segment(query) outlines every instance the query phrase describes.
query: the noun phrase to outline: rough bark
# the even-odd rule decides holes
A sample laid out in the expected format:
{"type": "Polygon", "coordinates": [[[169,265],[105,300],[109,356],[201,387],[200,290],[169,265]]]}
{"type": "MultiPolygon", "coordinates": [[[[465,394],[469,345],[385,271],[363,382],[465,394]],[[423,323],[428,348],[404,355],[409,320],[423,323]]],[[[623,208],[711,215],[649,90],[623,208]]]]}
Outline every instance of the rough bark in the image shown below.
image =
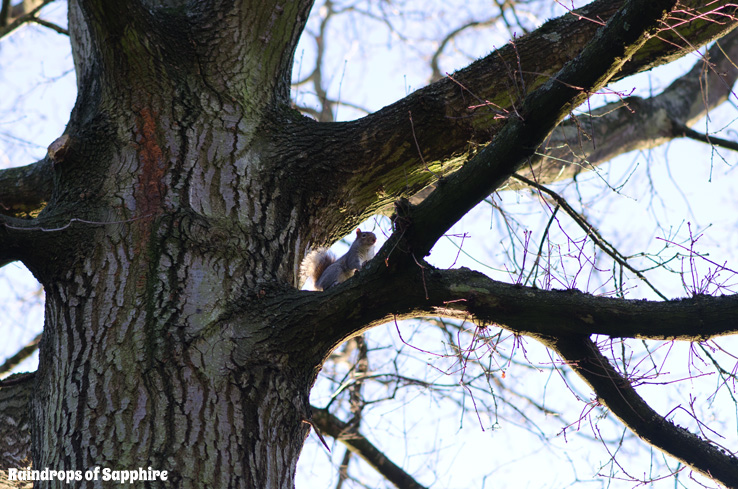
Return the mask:
{"type": "MultiPolygon", "coordinates": [[[[319,244],[334,240],[349,233],[355,222],[347,225],[341,215],[329,211],[334,207],[363,211],[362,218],[367,218],[379,209],[392,204],[399,197],[409,197],[460,168],[494,137],[499,142],[499,131],[517,117],[524,97],[551,80],[566,62],[577,56],[602,24],[591,19],[609,19],[623,3],[607,1],[592,3],[570,15],[548,22],[538,30],[498,50],[447,78],[417,91],[401,100],[357,121],[335,124],[322,124],[319,129],[297,135],[306,138],[315,137],[321,146],[315,158],[317,168],[305,175],[307,185],[335,189],[332,200],[321,200],[327,212],[318,217],[325,225],[314,231],[314,240],[319,244]]],[[[735,26],[733,4],[682,3],[685,13],[695,6],[720,20],[710,25],[684,24],[674,15],[665,22],[680,25],[673,32],[666,29],[648,41],[616,72],[610,74],[612,82],[646,67],[651,68],[693,49],[695,44],[686,47],[680,35],[693,35],[712,39],[731,31],[735,26]]]]}
{"type": "Polygon", "coordinates": [[[7,169],[0,171],[0,187],[2,191],[0,195],[0,213],[21,217],[35,217],[45,205],[51,194],[53,186],[51,175],[51,162],[48,158],[26,166],[7,169]]]}
{"type": "Polygon", "coordinates": [[[514,117],[510,118],[492,142],[451,176],[422,203],[407,210],[398,208],[398,219],[402,221],[399,228],[406,234],[403,238],[417,259],[426,256],[437,240],[455,223],[478,203],[497,189],[532,156],[555,127],[591,93],[601,89],[615,76],[627,60],[631,58],[663,24],[666,17],[654,19],[665,7],[658,1],[642,16],[634,15],[625,7],[609,21],[607,28],[600,29],[590,43],[586,45],[582,52],[545,83],[525,97],[514,117]]]}
{"type": "MultiPolygon", "coordinates": [[[[429,303],[432,299],[431,270],[420,262],[440,236],[473,206],[498,187],[531,156],[559,121],[590,93],[605,85],[624,62],[645,43],[644,33],[649,33],[648,19],[657,19],[650,28],[659,25],[658,9],[671,8],[664,4],[653,3],[636,7],[631,4],[618,13],[581,53],[548,82],[528,95],[523,101],[514,118],[510,119],[489,145],[441,184],[427,199],[415,206],[398,204],[395,221],[395,232],[378,256],[387,264],[387,270],[379,271],[381,263],[366,271],[363,286],[370,290],[379,290],[393,298],[403,294],[414,294],[414,304],[421,304],[423,294],[429,303]],[[394,295],[386,286],[386,281],[376,280],[371,284],[374,275],[392,275],[395,280],[416,265],[415,291],[409,291],[408,284],[394,295]]],[[[677,456],[708,476],[712,473],[704,468],[714,463],[716,468],[715,479],[724,483],[736,480],[738,461],[730,455],[717,454],[706,441],[691,436],[691,440],[705,457],[716,456],[706,462],[683,456],[681,451],[677,456]]],[[[323,328],[323,336],[341,338],[329,318],[346,317],[360,333],[371,319],[353,321],[359,314],[360,306],[342,310],[322,304],[324,317],[331,328],[323,328]]],[[[477,307],[477,294],[465,284],[459,287],[465,291],[458,296],[445,294],[442,301],[434,301],[441,315],[452,315],[458,301],[462,310],[470,303],[470,309],[477,307]]],[[[521,289],[512,308],[509,303],[500,305],[497,295],[483,295],[502,316],[513,310],[512,316],[518,318],[527,315],[521,289]]],[[[659,441],[670,436],[670,425],[663,424],[651,427],[653,435],[641,435],[644,440],[669,453],[674,444],[659,441]]],[[[566,323],[552,323],[552,315],[545,316],[544,323],[558,326],[558,335],[572,323],[596,324],[594,316],[582,315],[578,305],[573,312],[570,308],[566,323]]],[[[733,332],[733,313],[723,309],[722,322],[727,332],[733,332]]],[[[399,302],[395,299],[390,301],[374,311],[386,311],[399,302]]],[[[376,299],[362,295],[361,301],[376,299]]],[[[599,324],[606,322],[599,314],[599,324]]],[[[727,300],[734,305],[734,297],[727,300]]],[[[638,430],[638,424],[631,429],[638,430]]]]}
{"type": "MultiPolygon", "coordinates": [[[[241,487],[292,488],[296,462],[309,426],[308,392],[318,370],[315,360],[285,355],[268,340],[275,330],[268,313],[259,307],[259,294],[281,290],[292,276],[289,263],[295,259],[298,215],[283,173],[270,162],[278,162],[264,127],[268,120],[287,124],[298,116],[287,111],[289,71],[293,49],[311,3],[295,1],[288,6],[258,4],[266,18],[251,17],[256,5],[215,3],[193,17],[169,6],[148,9],[134,2],[70,1],[70,29],[80,94],[65,135],[63,158],[54,159],[54,190],[44,212],[26,224],[29,235],[21,258],[46,288],[46,319],[33,400],[33,460],[36,467],[83,471],[98,466],[124,470],[150,466],[170,473],[168,481],[150,484],[163,487],[241,487]],[[249,319],[215,324],[237,301],[249,319]],[[223,41],[224,31],[243,42],[223,41]]],[[[62,480],[44,486],[67,487],[62,480]]]]}
{"type": "Polygon", "coordinates": [[[357,279],[320,294],[307,294],[295,292],[293,297],[282,298],[271,307],[280,309],[280,320],[297,316],[307,323],[317,316],[322,319],[320,329],[305,328],[298,345],[306,343],[314,344],[314,337],[332,339],[337,346],[347,335],[360,333],[373,326],[395,320],[424,316],[441,316],[473,321],[480,325],[497,325],[516,333],[537,338],[558,335],[583,335],[600,334],[615,338],[635,338],[657,340],[704,341],[714,338],[738,333],[735,317],[738,312],[738,296],[696,296],[692,298],[661,302],[624,299],[596,296],[575,290],[543,290],[495,281],[478,272],[466,269],[440,270],[420,261],[416,267],[401,271],[389,270],[379,260],[363,271],[357,279]]]}
{"type": "Polygon", "coordinates": [[[0,381],[0,441],[0,467],[4,468],[13,467],[24,467],[29,465],[31,461],[29,448],[31,436],[31,419],[28,408],[31,395],[33,391],[33,374],[17,374],[0,381]]]}

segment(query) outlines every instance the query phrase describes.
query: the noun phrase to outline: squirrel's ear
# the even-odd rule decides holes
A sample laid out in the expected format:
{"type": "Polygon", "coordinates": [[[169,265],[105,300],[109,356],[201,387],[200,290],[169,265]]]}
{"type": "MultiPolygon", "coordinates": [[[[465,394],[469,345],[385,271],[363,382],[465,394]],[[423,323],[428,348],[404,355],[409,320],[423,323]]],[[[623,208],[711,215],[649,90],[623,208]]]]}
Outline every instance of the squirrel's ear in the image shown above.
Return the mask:
{"type": "Polygon", "coordinates": [[[357,237],[361,235],[361,231],[358,227],[356,231],[357,237]]]}

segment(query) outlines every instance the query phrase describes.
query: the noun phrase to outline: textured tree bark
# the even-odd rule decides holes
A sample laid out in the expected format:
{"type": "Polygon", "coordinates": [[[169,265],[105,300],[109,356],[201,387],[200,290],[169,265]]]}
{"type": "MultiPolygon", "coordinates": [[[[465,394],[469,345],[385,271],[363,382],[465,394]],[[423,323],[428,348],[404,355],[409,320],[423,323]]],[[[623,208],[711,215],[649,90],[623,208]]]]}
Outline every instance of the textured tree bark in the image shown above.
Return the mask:
{"type": "MultiPolygon", "coordinates": [[[[287,264],[296,260],[300,208],[291,199],[279,168],[279,156],[260,127],[278,119],[282,125],[299,116],[286,112],[276,116],[268,111],[287,102],[290,54],[284,52],[302,26],[309,2],[263,12],[282,10],[271,26],[261,18],[242,25],[245,41],[223,49],[197,31],[218,20],[204,11],[197,25],[186,25],[186,18],[162,9],[156,17],[128,2],[123,12],[105,1],[71,2],[69,19],[81,92],[66,134],[65,155],[54,163],[55,191],[40,218],[50,250],[43,259],[34,251],[23,258],[46,289],[46,319],[33,400],[33,466],[85,471],[98,466],[120,471],[147,467],[170,471],[166,482],[152,483],[152,487],[200,487],[293,488],[296,462],[309,426],[308,392],[316,374],[319,359],[285,355],[270,338],[277,329],[258,301],[261,294],[288,286],[292,271],[287,264]],[[238,302],[239,316],[224,320],[238,302]],[[276,49],[258,36],[272,36],[276,49]]],[[[229,12],[233,19],[253,7],[244,2],[229,12]]],[[[43,487],[68,487],[66,482],[56,480],[43,487]]],[[[85,480],[83,486],[102,486],[85,480]]]]}
{"type": "MultiPolygon", "coordinates": [[[[34,401],[34,466],[70,470],[86,470],[98,466],[124,470],[150,466],[170,473],[166,487],[292,487],[295,466],[307,429],[307,396],[314,372],[309,366],[269,348],[270,324],[253,309],[250,323],[218,323],[218,300],[210,294],[227,294],[215,281],[219,277],[228,288],[235,285],[223,263],[194,254],[172,240],[162,244],[167,250],[158,262],[152,264],[150,252],[137,253],[122,242],[83,260],[66,281],[47,284],[47,318],[34,401]],[[186,285],[170,278],[188,277],[186,285]],[[213,269],[203,270],[205,261],[213,269]]],[[[160,240],[164,226],[154,220],[160,240]]],[[[63,481],[48,487],[65,487],[63,481]]]]}
{"type": "MultiPolygon", "coordinates": [[[[31,421],[28,409],[28,404],[33,388],[33,374],[17,374],[4,380],[0,386],[0,467],[4,468],[13,467],[25,467],[31,462],[29,449],[31,433],[31,421]]],[[[1,479],[0,477],[0,487],[2,487],[1,479]]]]}

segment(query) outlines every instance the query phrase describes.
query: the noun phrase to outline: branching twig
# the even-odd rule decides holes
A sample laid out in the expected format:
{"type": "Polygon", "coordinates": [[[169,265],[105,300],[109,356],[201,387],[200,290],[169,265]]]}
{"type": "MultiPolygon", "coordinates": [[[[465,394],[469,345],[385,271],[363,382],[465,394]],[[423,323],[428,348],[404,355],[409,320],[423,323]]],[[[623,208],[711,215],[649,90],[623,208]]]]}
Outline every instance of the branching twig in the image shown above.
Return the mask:
{"type": "Polygon", "coordinates": [[[731,454],[716,448],[710,441],[699,437],[667,420],[652,409],[600,351],[596,345],[586,336],[563,336],[554,338],[542,338],[544,344],[559,354],[576,373],[589,384],[597,396],[629,429],[643,440],[673,457],[686,463],[695,470],[727,487],[738,487],[738,459],[731,454]]]}
{"type": "Polygon", "coordinates": [[[648,280],[642,273],[627,262],[627,258],[619,252],[616,248],[603,238],[597,229],[587,221],[585,217],[580,214],[571,207],[566,200],[557,193],[533,181],[515,173],[513,177],[549,196],[561,207],[600,249],[622,266],[633,273],[646,284],[660,297],[664,300],[670,300],[654,286],[648,280]]]}
{"type": "Polygon", "coordinates": [[[494,16],[488,19],[480,21],[472,21],[458,27],[453,30],[449,33],[438,43],[438,47],[431,58],[431,71],[432,69],[431,81],[441,80],[442,76],[439,66],[439,60],[447,45],[457,36],[468,29],[488,26],[497,21],[497,16],[494,16]]]}

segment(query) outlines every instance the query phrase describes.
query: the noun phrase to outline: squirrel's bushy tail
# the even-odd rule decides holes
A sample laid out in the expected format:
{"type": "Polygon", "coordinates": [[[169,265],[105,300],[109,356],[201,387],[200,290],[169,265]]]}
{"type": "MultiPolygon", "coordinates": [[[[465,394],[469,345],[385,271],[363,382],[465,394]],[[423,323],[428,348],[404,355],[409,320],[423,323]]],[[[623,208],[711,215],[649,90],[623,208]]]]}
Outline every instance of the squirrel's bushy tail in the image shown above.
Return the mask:
{"type": "Polygon", "coordinates": [[[301,289],[310,278],[313,284],[313,290],[321,290],[316,287],[317,282],[327,267],[334,263],[336,259],[335,255],[326,248],[318,248],[309,252],[304,258],[301,263],[300,270],[300,277],[299,284],[301,289]]]}

